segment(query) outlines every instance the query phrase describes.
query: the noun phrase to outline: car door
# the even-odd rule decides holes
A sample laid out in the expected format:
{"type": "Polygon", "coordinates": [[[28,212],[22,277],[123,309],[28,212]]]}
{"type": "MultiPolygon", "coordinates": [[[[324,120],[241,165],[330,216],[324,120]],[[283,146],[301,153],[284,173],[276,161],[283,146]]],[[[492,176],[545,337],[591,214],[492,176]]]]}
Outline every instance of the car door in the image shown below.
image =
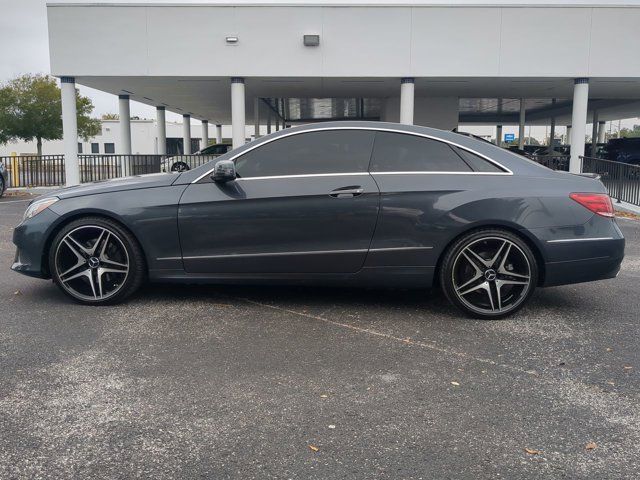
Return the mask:
{"type": "Polygon", "coordinates": [[[280,137],[246,151],[234,159],[238,178],[228,183],[214,183],[208,175],[187,188],[180,202],[178,219],[184,266],[187,272],[218,274],[267,274],[350,273],[358,271],[363,265],[375,227],[379,208],[379,191],[368,169],[375,133],[367,130],[337,129],[294,133],[280,137]]]}

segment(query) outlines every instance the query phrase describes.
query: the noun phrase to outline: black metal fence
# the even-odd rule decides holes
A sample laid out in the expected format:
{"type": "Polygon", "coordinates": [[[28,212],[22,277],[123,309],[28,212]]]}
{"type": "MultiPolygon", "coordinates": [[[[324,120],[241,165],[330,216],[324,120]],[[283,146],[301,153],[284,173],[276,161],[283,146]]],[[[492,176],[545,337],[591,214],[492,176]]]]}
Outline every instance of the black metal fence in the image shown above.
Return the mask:
{"type": "MultiPolygon", "coordinates": [[[[80,181],[83,183],[104,180],[126,176],[175,171],[183,171],[195,168],[215,159],[217,155],[172,155],[138,154],[129,155],[93,154],[80,154],[78,157],[80,173],[80,181]]],[[[36,187],[59,186],[65,184],[65,174],[64,155],[45,155],[41,156],[8,156],[0,157],[0,162],[6,167],[8,176],[8,187],[36,187]]]]}
{"type": "Polygon", "coordinates": [[[167,171],[184,171],[185,169],[192,169],[204,164],[216,158],[221,155],[174,155],[162,159],[160,166],[160,171],[166,172],[167,171]]]}
{"type": "Polygon", "coordinates": [[[0,157],[0,161],[5,167],[7,171],[8,183],[8,187],[33,186],[56,186],[65,184],[64,165],[64,155],[45,155],[43,156],[30,156],[0,157]]]}
{"type": "MultiPolygon", "coordinates": [[[[175,171],[183,171],[195,168],[215,159],[217,155],[156,155],[152,154],[116,155],[102,154],[104,155],[78,155],[80,171],[80,181],[83,183],[104,180],[126,176],[175,171]]],[[[0,162],[5,165],[8,175],[8,187],[60,186],[65,184],[64,155],[45,155],[41,156],[18,156],[0,157],[0,162]]],[[[590,157],[582,157],[582,172],[598,174],[613,198],[640,206],[640,166],[590,157]]],[[[569,171],[569,156],[560,155],[546,156],[538,156],[532,155],[531,159],[552,169],[569,171]]]]}
{"type": "Polygon", "coordinates": [[[570,156],[562,155],[530,155],[529,158],[551,169],[556,170],[569,171],[569,164],[570,156]]]}
{"type": "Polygon", "coordinates": [[[623,201],[640,206],[640,166],[589,157],[582,157],[582,171],[586,173],[595,173],[600,175],[602,183],[606,186],[611,197],[615,198],[618,202],[623,201]]]}
{"type": "MultiPolygon", "coordinates": [[[[640,206],[640,166],[634,165],[591,157],[580,157],[582,162],[582,173],[594,173],[599,175],[600,179],[607,189],[611,197],[617,200],[618,202],[622,201],[640,206]]],[[[551,169],[568,171],[570,156],[539,156],[531,155],[531,159],[551,169]]]]}

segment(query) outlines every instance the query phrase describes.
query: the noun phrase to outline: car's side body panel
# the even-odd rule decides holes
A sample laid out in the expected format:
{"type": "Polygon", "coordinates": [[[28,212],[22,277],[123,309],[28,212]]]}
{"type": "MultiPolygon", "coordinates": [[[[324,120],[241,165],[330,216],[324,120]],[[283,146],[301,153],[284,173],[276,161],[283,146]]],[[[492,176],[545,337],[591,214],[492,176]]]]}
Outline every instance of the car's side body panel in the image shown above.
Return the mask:
{"type": "Polygon", "coordinates": [[[179,225],[185,268],[188,273],[232,274],[312,273],[354,273],[363,266],[377,219],[379,198],[377,186],[368,173],[321,176],[257,178],[241,179],[223,184],[208,182],[189,185],[180,202],[179,225]],[[359,188],[363,192],[357,196],[330,194],[339,188],[359,188]]]}
{"type": "Polygon", "coordinates": [[[164,270],[183,270],[180,245],[177,228],[177,212],[179,199],[186,186],[166,186],[136,190],[121,191],[64,199],[54,204],[51,208],[52,212],[58,215],[56,226],[72,218],[80,216],[101,215],[117,220],[132,232],[139,241],[146,256],[146,261],[152,277],[164,270]]]}
{"type": "Polygon", "coordinates": [[[435,267],[449,244],[457,237],[474,228],[501,226],[518,232],[530,241],[544,263],[551,262],[554,275],[545,275],[545,282],[556,284],[569,283],[574,276],[570,270],[564,269],[555,263],[561,260],[572,262],[604,257],[615,263],[618,258],[621,262],[624,243],[614,221],[595,215],[568,197],[568,192],[592,188],[594,181],[577,177],[560,181],[538,177],[460,174],[431,175],[427,174],[373,174],[381,192],[381,211],[371,249],[365,267],[393,267],[397,269],[404,266],[435,267]],[[584,241],[585,238],[606,238],[616,240],[605,244],[605,248],[596,241],[584,241]],[[399,246],[411,247],[404,250],[390,248],[399,246]]]}
{"type": "MultiPolygon", "coordinates": [[[[119,221],[137,237],[145,253],[151,280],[198,282],[285,282],[342,283],[391,286],[431,286],[438,263],[448,245],[460,235],[475,228],[501,226],[521,234],[538,253],[544,286],[605,278],[617,274],[624,253],[624,240],[614,220],[595,215],[569,198],[569,192],[605,192],[604,186],[596,180],[551,171],[487,143],[453,133],[418,127],[359,121],[303,127],[295,131],[355,128],[413,133],[443,140],[500,163],[506,171],[497,174],[477,173],[394,172],[239,179],[223,185],[214,183],[207,176],[214,162],[178,175],[155,175],[80,186],[58,192],[60,200],[46,211],[16,227],[13,238],[20,251],[14,269],[35,276],[46,276],[45,256],[47,243],[60,225],[77,216],[104,215],[119,221]],[[362,196],[334,198],[328,195],[338,187],[362,187],[362,196]]],[[[222,155],[219,159],[231,159],[276,138],[292,134],[286,130],[222,155]]]]}

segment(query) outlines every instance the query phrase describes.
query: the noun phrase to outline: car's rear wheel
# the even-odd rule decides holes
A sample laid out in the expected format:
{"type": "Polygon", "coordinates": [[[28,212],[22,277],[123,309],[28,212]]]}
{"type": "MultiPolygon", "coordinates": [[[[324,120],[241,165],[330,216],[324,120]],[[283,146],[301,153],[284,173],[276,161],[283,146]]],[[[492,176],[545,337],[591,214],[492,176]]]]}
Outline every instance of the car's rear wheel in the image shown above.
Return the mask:
{"type": "Polygon", "coordinates": [[[136,240],[130,233],[115,222],[102,218],[87,217],[68,223],[54,238],[49,254],[49,265],[53,280],[68,296],[81,303],[94,305],[111,304],[121,302],[136,291],[144,279],[145,267],[143,254],[136,240]]]}
{"type": "Polygon", "coordinates": [[[508,231],[500,229],[486,229],[473,232],[457,240],[448,250],[443,260],[440,275],[441,285],[448,299],[457,307],[469,315],[477,318],[490,319],[502,318],[515,312],[523,306],[534,291],[538,277],[538,268],[534,254],[529,247],[522,239],[508,231]]]}

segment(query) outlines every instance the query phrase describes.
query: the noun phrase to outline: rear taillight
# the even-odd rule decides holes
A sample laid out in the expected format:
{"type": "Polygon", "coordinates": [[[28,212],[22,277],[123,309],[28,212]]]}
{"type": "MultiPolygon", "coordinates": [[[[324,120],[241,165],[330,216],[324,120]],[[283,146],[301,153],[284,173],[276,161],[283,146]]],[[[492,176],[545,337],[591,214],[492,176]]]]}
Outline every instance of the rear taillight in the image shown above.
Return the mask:
{"type": "Polygon", "coordinates": [[[596,214],[606,217],[614,217],[614,211],[611,199],[608,194],[598,193],[571,193],[570,198],[596,214]]]}

